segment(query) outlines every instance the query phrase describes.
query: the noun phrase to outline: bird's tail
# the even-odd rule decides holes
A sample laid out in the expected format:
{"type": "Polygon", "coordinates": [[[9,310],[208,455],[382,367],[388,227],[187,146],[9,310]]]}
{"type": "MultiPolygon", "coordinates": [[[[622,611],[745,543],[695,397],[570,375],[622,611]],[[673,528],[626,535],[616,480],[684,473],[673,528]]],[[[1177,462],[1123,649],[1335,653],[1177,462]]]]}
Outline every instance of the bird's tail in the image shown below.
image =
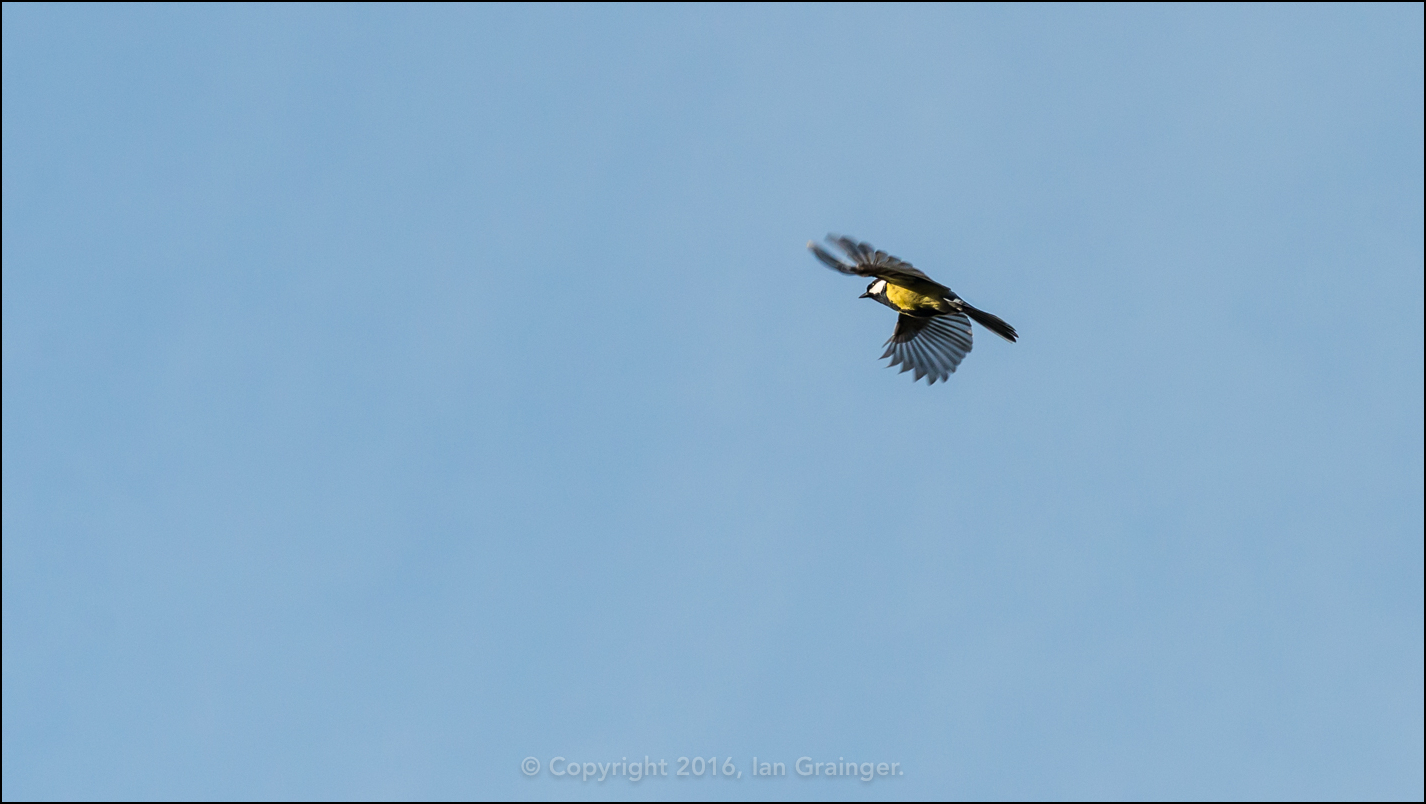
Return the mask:
{"type": "Polygon", "coordinates": [[[963,302],[963,310],[972,320],[1010,342],[1015,342],[1018,337],[1016,330],[1010,325],[999,317],[976,308],[963,302]]]}

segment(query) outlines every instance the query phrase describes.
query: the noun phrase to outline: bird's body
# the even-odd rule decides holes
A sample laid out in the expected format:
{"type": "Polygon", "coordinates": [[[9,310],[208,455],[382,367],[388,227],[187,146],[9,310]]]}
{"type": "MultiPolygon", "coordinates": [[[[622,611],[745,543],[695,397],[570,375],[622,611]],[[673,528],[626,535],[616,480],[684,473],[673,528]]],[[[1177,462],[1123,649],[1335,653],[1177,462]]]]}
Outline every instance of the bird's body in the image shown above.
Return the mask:
{"type": "Polygon", "coordinates": [[[910,288],[881,279],[884,285],[884,290],[887,306],[905,314],[921,316],[952,313],[956,311],[947,299],[918,292],[910,288]]]}
{"type": "Polygon", "coordinates": [[[971,306],[948,288],[907,263],[849,238],[830,236],[826,238],[854,260],[850,265],[810,241],[807,246],[821,262],[842,273],[875,278],[861,297],[871,298],[898,312],[897,326],[882,357],[892,357],[891,366],[901,364],[903,372],[913,369],[916,381],[927,375],[929,383],[946,380],[972,348],[970,320],[974,320],[1009,341],[1014,342],[1018,336],[1015,329],[998,317],[971,306]]]}

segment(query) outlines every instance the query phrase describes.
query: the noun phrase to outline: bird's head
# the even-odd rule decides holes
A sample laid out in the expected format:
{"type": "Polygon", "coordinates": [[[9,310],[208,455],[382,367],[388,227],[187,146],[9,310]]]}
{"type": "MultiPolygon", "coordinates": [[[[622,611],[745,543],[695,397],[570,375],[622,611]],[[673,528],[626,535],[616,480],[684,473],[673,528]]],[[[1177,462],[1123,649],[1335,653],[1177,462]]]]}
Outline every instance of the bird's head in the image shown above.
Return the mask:
{"type": "Polygon", "coordinates": [[[862,294],[859,298],[869,298],[878,299],[884,295],[886,287],[886,280],[878,279],[868,285],[866,292],[862,294]]]}

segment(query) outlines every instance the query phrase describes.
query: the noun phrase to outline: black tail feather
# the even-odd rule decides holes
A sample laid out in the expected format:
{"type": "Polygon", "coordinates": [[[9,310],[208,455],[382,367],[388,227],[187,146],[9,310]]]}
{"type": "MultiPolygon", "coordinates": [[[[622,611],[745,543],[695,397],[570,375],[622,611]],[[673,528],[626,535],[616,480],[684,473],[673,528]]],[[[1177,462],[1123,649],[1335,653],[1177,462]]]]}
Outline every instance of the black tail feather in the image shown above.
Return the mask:
{"type": "Polygon", "coordinates": [[[972,320],[1010,342],[1016,342],[1018,335],[1015,329],[999,317],[963,303],[963,310],[972,320]]]}

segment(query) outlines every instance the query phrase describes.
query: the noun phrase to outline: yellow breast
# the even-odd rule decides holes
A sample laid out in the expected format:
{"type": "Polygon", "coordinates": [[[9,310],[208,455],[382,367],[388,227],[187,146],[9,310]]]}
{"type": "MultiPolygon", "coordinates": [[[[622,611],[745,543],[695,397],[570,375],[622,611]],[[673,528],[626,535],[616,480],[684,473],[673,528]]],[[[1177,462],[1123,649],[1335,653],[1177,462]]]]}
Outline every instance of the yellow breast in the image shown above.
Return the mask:
{"type": "Polygon", "coordinates": [[[950,312],[950,306],[944,299],[920,294],[908,289],[888,282],[886,288],[886,298],[899,309],[905,311],[923,311],[950,312]]]}

